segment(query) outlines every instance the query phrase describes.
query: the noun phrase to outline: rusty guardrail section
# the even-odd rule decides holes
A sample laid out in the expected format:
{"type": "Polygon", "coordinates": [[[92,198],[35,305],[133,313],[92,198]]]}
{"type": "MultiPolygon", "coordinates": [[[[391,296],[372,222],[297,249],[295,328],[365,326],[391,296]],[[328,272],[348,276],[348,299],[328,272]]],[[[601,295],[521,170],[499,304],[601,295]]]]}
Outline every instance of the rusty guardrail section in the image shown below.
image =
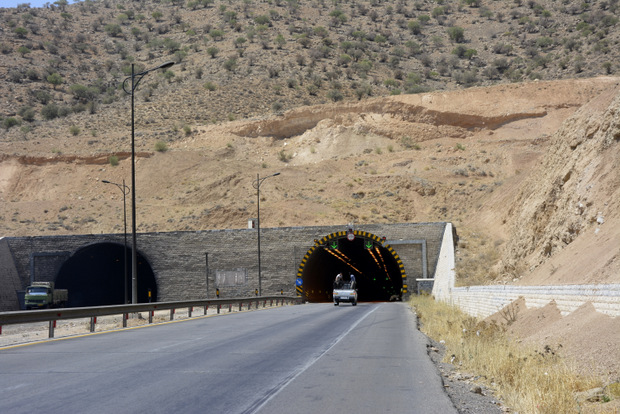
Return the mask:
{"type": "Polygon", "coordinates": [[[91,332],[93,332],[97,316],[123,315],[123,327],[126,327],[129,314],[144,312],[149,312],[149,324],[153,322],[154,311],[170,310],[170,320],[174,319],[174,310],[188,308],[188,316],[191,317],[193,308],[200,307],[204,308],[205,314],[209,307],[215,306],[219,314],[222,305],[229,305],[229,311],[233,305],[238,304],[240,310],[245,302],[250,310],[253,303],[257,309],[261,306],[261,302],[264,308],[269,300],[271,307],[274,301],[283,305],[287,303],[291,304],[302,303],[302,297],[286,296],[264,296],[260,297],[251,297],[228,299],[191,300],[186,301],[160,302],[119,305],[114,305],[93,307],[63,308],[39,310],[4,312],[0,313],[0,335],[3,325],[35,323],[36,322],[49,322],[49,337],[53,338],[56,321],[61,320],[87,318],[91,318],[91,332]]]}

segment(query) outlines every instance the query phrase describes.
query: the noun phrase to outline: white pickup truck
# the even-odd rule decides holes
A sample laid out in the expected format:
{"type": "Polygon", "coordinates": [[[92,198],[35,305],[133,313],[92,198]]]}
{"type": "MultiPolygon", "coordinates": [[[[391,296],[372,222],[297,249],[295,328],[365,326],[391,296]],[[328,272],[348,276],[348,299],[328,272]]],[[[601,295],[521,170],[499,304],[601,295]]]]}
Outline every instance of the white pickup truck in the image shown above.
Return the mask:
{"type": "Polygon", "coordinates": [[[338,306],[340,302],[351,302],[352,306],[356,306],[358,297],[357,290],[352,287],[350,283],[344,283],[338,287],[334,287],[333,294],[334,306],[338,306]]]}

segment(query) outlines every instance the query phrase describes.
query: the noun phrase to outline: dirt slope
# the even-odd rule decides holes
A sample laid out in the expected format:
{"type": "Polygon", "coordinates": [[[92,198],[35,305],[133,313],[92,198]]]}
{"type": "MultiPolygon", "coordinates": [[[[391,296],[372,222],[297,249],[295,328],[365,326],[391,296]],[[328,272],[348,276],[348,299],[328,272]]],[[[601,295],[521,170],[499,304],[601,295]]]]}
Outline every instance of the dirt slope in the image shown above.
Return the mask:
{"type": "MultiPolygon", "coordinates": [[[[617,234],[613,232],[618,209],[617,132],[618,78],[606,78],[573,81],[534,82],[454,91],[371,99],[355,103],[331,104],[298,108],[277,116],[197,127],[188,135],[171,141],[166,152],[151,151],[160,137],[159,126],[136,125],[138,231],[159,231],[246,227],[247,219],[256,216],[253,179],[278,171],[283,173],[261,187],[261,212],[264,226],[290,226],[322,224],[449,220],[455,223],[460,235],[459,267],[463,268],[462,281],[479,283],[494,278],[572,283],[615,279],[617,234]],[[574,253],[589,248],[592,254],[579,256],[579,264],[587,257],[604,258],[602,266],[582,265],[590,276],[562,273],[563,250],[574,253]],[[490,260],[498,263],[490,274],[470,271],[478,263],[490,260]],[[591,237],[604,247],[595,249],[591,237]]],[[[0,210],[3,236],[122,232],[122,195],[118,188],[100,183],[103,179],[130,184],[129,129],[126,123],[110,122],[106,134],[67,136],[54,129],[83,115],[77,114],[51,122],[50,132],[28,141],[0,140],[0,210]],[[115,167],[107,161],[112,154],[120,160],[115,167]]],[[[137,103],[137,114],[153,111],[152,102],[137,103]]],[[[113,110],[102,118],[117,119],[120,115],[113,110]]],[[[571,259],[567,270],[582,266],[571,259]]]]}
{"type": "Polygon", "coordinates": [[[511,224],[512,232],[507,248],[507,260],[505,266],[512,268],[525,265],[534,266],[547,262],[544,268],[525,277],[524,283],[600,283],[613,280],[617,282],[620,268],[620,232],[618,226],[620,207],[620,147],[617,143],[620,139],[620,96],[617,89],[607,91],[579,109],[572,118],[566,121],[553,137],[549,150],[536,174],[529,177],[505,217],[511,224]]]}
{"type": "MultiPolygon", "coordinates": [[[[156,142],[167,136],[160,124],[141,121],[136,125],[138,232],[241,228],[256,214],[256,194],[251,181],[277,171],[283,174],[265,181],[261,189],[261,218],[265,227],[356,223],[453,221],[459,233],[457,269],[460,284],[499,283],[556,284],[569,283],[620,283],[619,237],[620,79],[607,77],[575,81],[532,82],[456,91],[378,98],[360,102],[302,107],[274,116],[196,127],[188,135],[169,139],[167,152],[152,151],[156,142]]],[[[105,134],[69,136],[66,126],[78,122],[79,113],[49,123],[51,129],[31,140],[0,140],[0,233],[5,236],[122,232],[122,195],[118,188],[103,184],[101,180],[130,183],[129,124],[117,120],[129,117],[128,103],[124,112],[111,109],[100,116],[109,121],[105,134]],[[118,157],[117,167],[108,163],[111,155],[118,157]]],[[[585,320],[577,321],[578,315],[562,323],[588,330],[590,339],[600,337],[605,324],[582,324],[592,316],[583,311],[585,320]]],[[[589,344],[580,337],[557,333],[570,357],[589,344]]],[[[150,102],[138,102],[136,112],[150,117],[159,110],[150,102]]],[[[534,332],[556,332],[543,323],[532,322],[526,325],[534,332]]],[[[620,343],[619,332],[605,332],[607,343],[620,343]]],[[[609,356],[601,349],[595,366],[604,366],[609,356]]],[[[618,368],[609,366],[611,376],[618,368]]]]}

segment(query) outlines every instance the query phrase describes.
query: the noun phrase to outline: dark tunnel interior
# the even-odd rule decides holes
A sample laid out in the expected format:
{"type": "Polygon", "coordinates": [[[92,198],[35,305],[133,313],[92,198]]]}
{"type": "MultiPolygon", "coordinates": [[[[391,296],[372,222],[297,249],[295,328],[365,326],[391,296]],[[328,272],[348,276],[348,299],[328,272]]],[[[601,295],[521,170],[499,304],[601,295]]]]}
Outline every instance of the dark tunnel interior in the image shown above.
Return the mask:
{"type": "Polygon", "coordinates": [[[359,301],[388,301],[400,298],[403,285],[399,266],[395,258],[384,246],[369,239],[356,237],[352,242],[343,237],[329,240],[326,245],[315,249],[305,264],[302,274],[304,292],[308,301],[313,302],[323,302],[332,300],[333,283],[337,273],[342,273],[346,282],[352,273],[356,277],[359,301]]]}
{"type": "MultiPolygon", "coordinates": [[[[99,306],[121,304],[125,303],[125,275],[124,266],[125,262],[124,245],[116,243],[97,243],[79,249],[61,266],[56,279],[56,287],[60,289],[68,289],[68,307],[99,306]]],[[[138,251],[137,258],[137,299],[139,303],[149,302],[149,289],[151,293],[151,301],[157,301],[157,286],[152,268],[142,255],[138,251]]],[[[126,285],[128,302],[131,303],[132,294],[131,255],[131,247],[127,246],[127,278],[126,285]]]]}

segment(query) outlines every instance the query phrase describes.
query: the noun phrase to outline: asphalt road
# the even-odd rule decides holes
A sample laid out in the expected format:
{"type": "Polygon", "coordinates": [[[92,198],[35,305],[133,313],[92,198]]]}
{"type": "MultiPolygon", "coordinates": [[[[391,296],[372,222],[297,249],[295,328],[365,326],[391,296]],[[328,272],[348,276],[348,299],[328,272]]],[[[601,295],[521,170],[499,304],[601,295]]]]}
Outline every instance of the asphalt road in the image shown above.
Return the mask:
{"type": "Polygon", "coordinates": [[[311,304],[203,318],[135,329],[77,337],[0,350],[0,412],[5,413],[246,413],[276,414],[281,413],[457,413],[445,392],[437,371],[426,352],[426,338],[415,329],[415,316],[404,303],[361,303],[355,307],[349,305],[311,304]]]}

